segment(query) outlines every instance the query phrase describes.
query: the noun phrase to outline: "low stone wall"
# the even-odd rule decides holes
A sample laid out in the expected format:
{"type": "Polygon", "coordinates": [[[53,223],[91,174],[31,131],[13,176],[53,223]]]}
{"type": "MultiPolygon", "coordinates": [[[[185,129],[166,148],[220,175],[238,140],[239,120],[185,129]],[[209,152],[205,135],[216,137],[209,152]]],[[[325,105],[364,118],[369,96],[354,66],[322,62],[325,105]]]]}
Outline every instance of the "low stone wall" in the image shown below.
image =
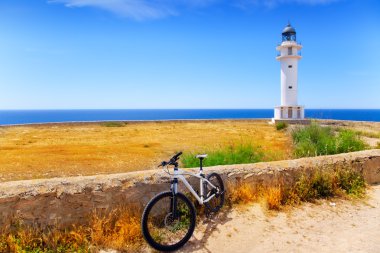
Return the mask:
{"type": "MultiPolygon", "coordinates": [[[[126,203],[130,204],[145,205],[156,193],[169,189],[169,177],[161,170],[151,170],[119,174],[73,177],[6,182],[0,184],[0,226],[8,225],[13,220],[21,220],[25,223],[44,227],[52,225],[66,226],[77,223],[86,223],[90,214],[94,211],[106,210],[126,203]]],[[[263,163],[220,166],[209,167],[205,168],[206,174],[215,171],[221,174],[225,180],[225,183],[230,182],[234,183],[239,182],[258,183],[266,185],[276,184],[281,180],[284,184],[291,182],[300,171],[309,172],[319,168],[327,169],[349,166],[361,172],[368,184],[380,183],[380,150],[369,150],[345,154],[263,163]]]]}

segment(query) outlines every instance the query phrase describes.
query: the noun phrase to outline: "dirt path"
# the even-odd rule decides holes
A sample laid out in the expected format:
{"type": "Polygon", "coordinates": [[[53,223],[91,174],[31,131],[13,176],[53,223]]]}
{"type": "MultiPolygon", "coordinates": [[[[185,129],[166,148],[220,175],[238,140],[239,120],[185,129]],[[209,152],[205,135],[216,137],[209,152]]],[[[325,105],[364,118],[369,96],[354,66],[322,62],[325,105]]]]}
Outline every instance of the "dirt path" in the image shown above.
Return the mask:
{"type": "Polygon", "coordinates": [[[209,222],[199,225],[192,239],[180,252],[184,252],[288,252],[380,252],[380,186],[371,187],[368,200],[355,202],[340,200],[332,201],[322,201],[317,204],[306,204],[301,207],[286,212],[274,213],[267,213],[257,204],[249,206],[242,210],[237,209],[230,212],[224,217],[216,217],[214,222],[209,222]]]}

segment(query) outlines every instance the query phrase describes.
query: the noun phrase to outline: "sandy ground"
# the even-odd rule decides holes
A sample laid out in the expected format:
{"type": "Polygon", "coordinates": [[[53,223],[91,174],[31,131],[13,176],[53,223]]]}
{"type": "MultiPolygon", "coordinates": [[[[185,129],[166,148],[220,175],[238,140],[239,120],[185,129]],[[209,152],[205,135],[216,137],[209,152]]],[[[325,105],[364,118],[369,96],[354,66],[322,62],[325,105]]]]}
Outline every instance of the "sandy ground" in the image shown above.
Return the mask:
{"type": "Polygon", "coordinates": [[[314,204],[307,203],[299,207],[283,212],[268,213],[258,204],[236,209],[225,214],[220,214],[212,220],[199,225],[193,237],[180,252],[299,252],[380,252],[380,185],[371,187],[369,191],[369,198],[363,201],[336,200],[324,201],[314,204]]]}

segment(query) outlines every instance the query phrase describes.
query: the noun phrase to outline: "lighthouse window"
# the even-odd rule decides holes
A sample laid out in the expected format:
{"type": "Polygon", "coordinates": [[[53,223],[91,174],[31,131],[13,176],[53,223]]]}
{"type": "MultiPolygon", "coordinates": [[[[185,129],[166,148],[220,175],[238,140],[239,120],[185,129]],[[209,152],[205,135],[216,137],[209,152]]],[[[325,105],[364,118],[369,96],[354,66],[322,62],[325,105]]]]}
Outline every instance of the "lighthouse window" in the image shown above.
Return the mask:
{"type": "Polygon", "coordinates": [[[292,65],[288,65],[288,68],[292,68],[292,65]]]}
{"type": "Polygon", "coordinates": [[[288,50],[288,55],[292,55],[292,47],[289,47],[288,50]]]}
{"type": "Polygon", "coordinates": [[[292,86],[288,86],[289,89],[292,89],[292,86]]]}

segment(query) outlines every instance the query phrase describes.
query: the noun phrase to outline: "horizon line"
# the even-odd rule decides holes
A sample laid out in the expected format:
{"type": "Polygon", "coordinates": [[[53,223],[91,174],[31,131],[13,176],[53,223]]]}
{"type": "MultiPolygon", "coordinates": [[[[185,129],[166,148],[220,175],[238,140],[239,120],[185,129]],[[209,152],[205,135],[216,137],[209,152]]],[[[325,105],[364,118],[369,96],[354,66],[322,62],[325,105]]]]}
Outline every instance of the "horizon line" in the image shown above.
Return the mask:
{"type": "MultiPolygon", "coordinates": [[[[275,110],[272,108],[47,108],[49,109],[43,108],[33,108],[31,109],[0,109],[0,111],[53,111],[82,110],[134,110],[275,110]]],[[[305,108],[305,110],[380,110],[380,108],[305,108]]]]}

